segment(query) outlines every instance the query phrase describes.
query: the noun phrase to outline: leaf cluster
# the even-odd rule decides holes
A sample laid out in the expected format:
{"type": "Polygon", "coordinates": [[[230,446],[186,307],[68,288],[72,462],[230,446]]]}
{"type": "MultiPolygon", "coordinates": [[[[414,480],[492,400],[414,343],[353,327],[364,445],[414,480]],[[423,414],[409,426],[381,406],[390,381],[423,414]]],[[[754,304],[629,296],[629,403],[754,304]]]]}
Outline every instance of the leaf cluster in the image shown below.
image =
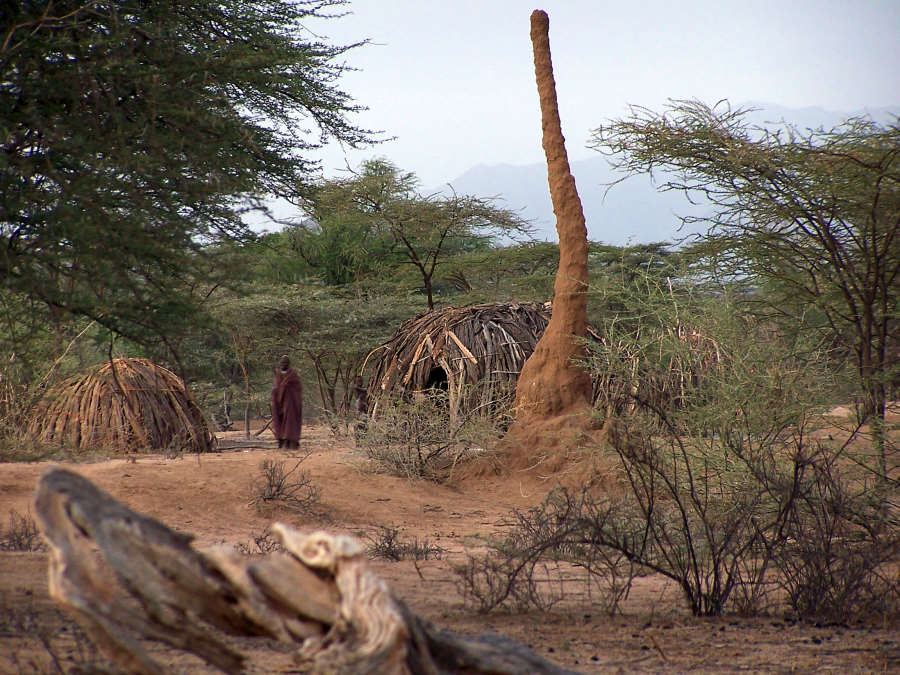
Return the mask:
{"type": "Polygon", "coordinates": [[[529,226],[513,212],[495,205],[492,200],[460,195],[420,194],[415,174],[402,171],[385,159],[374,159],[363,163],[359,170],[347,178],[324,181],[308,193],[306,208],[312,221],[308,227],[296,230],[293,240],[294,248],[310,266],[317,269],[325,283],[338,284],[364,280],[409,266],[413,277],[420,282],[430,308],[434,307],[433,292],[436,268],[451,257],[475,251],[488,251],[496,234],[524,234],[530,231],[529,226]]]}
{"type": "MultiPolygon", "coordinates": [[[[834,349],[838,356],[851,356],[855,364],[856,396],[862,400],[862,417],[883,428],[887,401],[900,384],[900,128],[898,120],[882,125],[866,118],[851,118],[838,128],[801,131],[789,125],[774,130],[749,126],[745,110],[731,108],[725,101],[713,107],[694,101],[674,101],[663,114],[635,107],[631,116],[596,129],[592,146],[610,155],[612,164],[626,173],[667,171],[661,190],[678,190],[709,205],[709,214],[687,218],[687,222],[707,224],[709,230],[693,251],[704,259],[710,278],[742,288],[744,302],[783,331],[806,335],[810,345],[834,349]]],[[[885,436],[877,429],[872,441],[882,449],[881,470],[887,472],[885,436]]]]}
{"type": "Polygon", "coordinates": [[[0,292],[21,294],[56,310],[91,318],[114,332],[140,341],[169,340],[176,324],[188,324],[197,317],[207,291],[227,276],[213,243],[251,236],[240,216],[247,209],[260,207],[263,194],[292,195],[315,167],[305,154],[329,136],[355,146],[370,136],[346,120],[358,108],[335,84],[345,67],[335,60],[348,49],[305,39],[304,23],[325,15],[336,2],[281,1],[165,3],[65,1],[5,3],[0,19],[0,232],[0,275],[6,280],[0,292]]]}

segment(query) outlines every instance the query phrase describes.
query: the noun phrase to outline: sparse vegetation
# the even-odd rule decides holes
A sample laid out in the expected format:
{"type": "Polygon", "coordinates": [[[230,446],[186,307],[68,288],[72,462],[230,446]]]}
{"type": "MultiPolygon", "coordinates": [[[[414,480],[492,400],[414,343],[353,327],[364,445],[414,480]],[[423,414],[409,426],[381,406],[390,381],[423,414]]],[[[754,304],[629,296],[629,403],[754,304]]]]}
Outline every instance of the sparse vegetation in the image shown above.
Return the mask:
{"type": "Polygon", "coordinates": [[[403,560],[412,560],[416,561],[440,559],[444,552],[442,548],[434,544],[427,539],[419,540],[417,536],[410,540],[404,540],[399,529],[391,526],[379,526],[374,534],[369,536],[370,543],[367,550],[370,557],[381,558],[395,562],[403,560]]]}
{"type": "Polygon", "coordinates": [[[283,550],[283,548],[274,536],[269,527],[267,527],[259,532],[251,533],[250,538],[247,542],[241,542],[236,545],[237,550],[241,553],[248,556],[259,555],[266,555],[274,552],[283,550]]]}
{"type": "Polygon", "coordinates": [[[662,114],[635,106],[626,119],[614,120],[594,131],[593,146],[610,157],[612,164],[627,174],[669,170],[674,177],[663,182],[659,189],[681,191],[690,199],[701,199],[711,207],[701,216],[684,220],[703,224],[707,232],[696,250],[704,256],[708,274],[724,282],[754,315],[778,328],[781,335],[817,339],[832,346],[836,363],[846,360],[856,367],[848,369],[859,405],[860,423],[868,423],[873,455],[868,459],[871,470],[888,483],[892,451],[885,427],[889,394],[897,389],[900,324],[900,120],[881,125],[865,117],[850,118],[838,128],[805,130],[786,124],[775,130],[757,129],[746,120],[747,110],[733,109],[725,100],[712,107],[697,101],[672,101],[662,114]]]}
{"type": "Polygon", "coordinates": [[[456,567],[457,586],[461,595],[479,612],[489,612],[499,608],[508,608],[523,611],[530,609],[548,610],[571,594],[567,586],[582,594],[584,603],[596,607],[611,615],[619,611],[621,601],[627,597],[634,577],[647,572],[628,555],[583,536],[578,531],[590,518],[582,501],[574,499],[567,490],[558,490],[551,494],[542,505],[526,512],[514,512],[512,520],[505,525],[509,532],[505,539],[493,542],[488,554],[480,556],[469,555],[465,564],[456,567]]]}
{"type": "Polygon", "coordinates": [[[497,396],[488,407],[476,407],[455,416],[451,414],[447,392],[436,388],[427,390],[409,400],[383,398],[374,417],[357,436],[357,444],[376,465],[391,474],[413,479],[423,479],[442,482],[452,478],[454,471],[460,464],[485,453],[502,435],[510,414],[511,396],[497,396]]]}
{"type": "Polygon", "coordinates": [[[613,385],[598,389],[597,411],[604,423],[604,445],[595,451],[618,457],[616,481],[594,488],[588,483],[579,490],[557,489],[538,507],[516,515],[509,534],[489,554],[459,569],[462,593],[483,612],[503,605],[545,607],[558,599],[546,590],[546,566],[561,561],[576,565],[606,585],[606,608],[614,610],[636,573],[655,572],[679,585],[694,615],[757,614],[785,606],[802,615],[834,620],[849,616],[895,617],[900,605],[895,583],[900,537],[896,512],[896,484],[887,495],[874,488],[885,485],[871,467],[872,449],[851,432],[838,439],[824,432],[830,388],[825,359],[818,353],[759,331],[723,297],[713,299],[646,283],[637,313],[612,316],[603,327],[604,340],[591,345],[588,366],[613,385]],[[693,316],[698,333],[715,345],[716,358],[700,368],[682,368],[710,350],[669,329],[684,315],[693,316]],[[679,374],[677,388],[652,389],[661,372],[679,374]]]}
{"type": "Polygon", "coordinates": [[[260,510],[266,510],[274,508],[282,508],[298,511],[310,509],[319,501],[319,492],[308,473],[298,469],[306,457],[296,461],[293,467],[286,471],[284,460],[265,459],[260,462],[258,475],[252,480],[249,487],[250,493],[249,504],[260,510]]]}
{"type": "Polygon", "coordinates": [[[56,609],[41,614],[32,601],[12,605],[0,597],[0,636],[16,635],[28,642],[28,647],[14,650],[0,658],[0,668],[9,668],[11,673],[43,675],[64,675],[68,673],[91,673],[98,674],[111,672],[108,663],[104,661],[84,630],[74,621],[56,609]]]}
{"type": "MultiPolygon", "coordinates": [[[[340,179],[319,176],[308,152],[330,138],[355,147],[375,138],[349,119],[360,109],[337,85],[348,49],[315,38],[306,22],[340,15],[343,0],[242,3],[200,1],[189,13],[170,3],[74,3],[51,16],[50,3],[5,3],[0,60],[1,187],[0,222],[0,461],[88,460],[151,450],[169,459],[216,449],[204,416],[228,429],[268,411],[273,359],[290,352],[306,385],[307,417],[328,421],[335,436],[350,435],[375,470],[410,480],[451,484],[464,462],[501,458],[494,448],[512,426],[516,379],[541,329],[515,335],[485,308],[510,302],[543,316],[559,266],[560,246],[547,242],[498,245],[495,236],[526,234],[530,225],[492,199],[419,191],[418,179],[385,159],[370,159],[340,179]],[[275,194],[299,205],[294,226],[256,236],[245,212],[262,211],[275,194]],[[352,408],[355,376],[369,376],[371,418],[352,408]],[[420,335],[414,340],[389,337],[407,321],[420,335]],[[483,348],[470,351],[464,338],[484,334],[483,348]],[[453,321],[472,310],[479,316],[465,328],[453,321]],[[448,311],[410,318],[425,307],[448,311]]],[[[628,174],[661,168],[674,171],[660,187],[705,199],[707,234],[676,248],[664,242],[622,248],[578,240],[578,273],[559,276],[577,321],[567,326],[533,384],[537,399],[554,388],[553,371],[574,375],[551,399],[575,391],[585,437],[598,439],[543,464],[543,448],[532,448],[547,482],[502,523],[503,533],[456,567],[458,592],[476,612],[569,610],[579,601],[610,615],[620,613],[642,575],[656,575],[677,588],[694,616],[792,614],[827,621],[900,621],[900,430],[892,414],[900,382],[900,127],[857,118],[834,130],[751,129],[742,110],[675,100],[662,115],[642,109],[596,130],[593,143],[628,174]],[[571,342],[585,315],[597,334],[589,341],[571,342]],[[828,417],[837,404],[853,414],[828,417]],[[606,474],[590,473],[601,456],[606,474]]],[[[300,458],[263,460],[238,498],[267,517],[281,509],[313,521],[321,493],[300,458]]],[[[47,654],[12,661],[21,672],[63,672],[70,664],[58,644],[87,652],[82,632],[64,640],[31,609],[0,606],[0,634],[20,632],[47,654]]],[[[392,561],[446,560],[445,549],[430,540],[367,520],[370,556],[392,561]]],[[[46,547],[34,519],[13,509],[0,529],[0,551],[17,560],[46,547]]],[[[265,556],[282,548],[267,528],[235,547],[246,556],[265,556]]],[[[101,669],[82,654],[73,670],[101,669]]],[[[547,404],[548,418],[558,423],[558,406],[547,404]]]]}
{"type": "Polygon", "coordinates": [[[8,525],[0,533],[0,551],[39,551],[44,549],[45,545],[35,520],[28,514],[22,514],[14,510],[9,511],[8,525]]]}

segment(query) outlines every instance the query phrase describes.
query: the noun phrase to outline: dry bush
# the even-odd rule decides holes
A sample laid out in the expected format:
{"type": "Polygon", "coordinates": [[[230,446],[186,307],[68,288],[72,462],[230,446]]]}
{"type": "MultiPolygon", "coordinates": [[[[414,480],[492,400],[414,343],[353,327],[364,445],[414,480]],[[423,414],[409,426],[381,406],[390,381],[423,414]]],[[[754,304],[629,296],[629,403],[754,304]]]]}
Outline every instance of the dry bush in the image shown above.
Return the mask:
{"type": "Polygon", "coordinates": [[[533,609],[545,611],[571,595],[573,590],[584,595],[584,601],[612,615],[620,610],[620,604],[627,596],[633,580],[641,571],[628,557],[585,536],[585,520],[591,516],[586,509],[587,500],[576,498],[564,489],[557,489],[540,505],[525,512],[515,511],[512,520],[506,524],[510,532],[504,540],[493,542],[489,554],[469,557],[465,565],[456,568],[458,590],[468,604],[481,613],[504,607],[518,611],[533,609]]]}
{"type": "Polygon", "coordinates": [[[8,525],[4,530],[0,531],[0,551],[34,552],[44,550],[46,546],[35,521],[29,514],[22,515],[15,510],[10,510],[9,514],[8,525]]]}
{"type": "Polygon", "coordinates": [[[501,399],[494,399],[483,406],[473,406],[464,413],[451,416],[447,392],[439,389],[430,389],[411,400],[384,399],[380,401],[378,414],[357,434],[357,446],[365,452],[366,456],[391,475],[442,482],[451,479],[456,466],[481,454],[501,437],[509,421],[512,398],[508,390],[501,399]]]}
{"type": "Polygon", "coordinates": [[[678,582],[694,614],[717,615],[727,611],[752,614],[768,611],[785,598],[793,611],[828,621],[864,616],[884,618],[898,614],[898,593],[883,576],[900,555],[900,531],[895,510],[896,486],[886,485],[862,463],[851,461],[847,443],[840,444],[825,432],[824,406],[811,399],[824,378],[816,363],[803,363],[770,349],[757,351],[743,347],[680,408],[664,410],[634,395],[635,410],[613,422],[606,440],[618,456],[629,487],[620,504],[626,511],[593,532],[597,540],[678,582]]]}
{"type": "Polygon", "coordinates": [[[0,668],[2,672],[57,675],[68,673],[107,673],[114,672],[103,659],[87,635],[78,624],[56,609],[41,614],[31,602],[13,605],[0,599],[0,635],[15,636],[20,642],[22,648],[12,648],[8,654],[0,654],[0,668]]]}
{"type": "Polygon", "coordinates": [[[440,560],[445,550],[431,543],[427,538],[420,541],[415,536],[411,541],[401,539],[399,528],[386,526],[379,526],[375,534],[369,536],[370,544],[367,550],[369,557],[380,558],[396,562],[408,559],[417,561],[433,559],[440,560]]]}
{"type": "Polygon", "coordinates": [[[312,479],[307,472],[297,470],[309,454],[298,460],[290,470],[285,470],[285,460],[263,459],[259,465],[259,474],[250,482],[250,505],[262,510],[278,507],[298,511],[306,510],[318,503],[320,497],[318,488],[313,484],[312,479]]]}
{"type": "Polygon", "coordinates": [[[803,474],[800,488],[791,503],[791,515],[785,526],[786,541],[775,557],[781,585],[793,610],[802,615],[838,621],[851,621],[865,618],[900,619],[900,590],[898,564],[900,557],[900,522],[882,485],[870,486],[854,477],[848,478],[846,469],[841,467],[833,454],[820,451],[817,455],[808,457],[798,469],[803,474]]]}
{"type": "Polygon", "coordinates": [[[563,578],[557,566],[526,555],[509,555],[496,551],[484,556],[469,556],[466,563],[453,568],[457,578],[457,589],[468,605],[480,613],[485,613],[501,608],[522,612],[532,609],[548,611],[565,597],[563,589],[563,578]]]}
{"type": "Polygon", "coordinates": [[[272,533],[270,528],[266,527],[262,532],[251,533],[249,541],[236,544],[236,549],[241,553],[248,556],[261,555],[267,555],[271,553],[283,550],[282,546],[272,533]]]}
{"type": "MultiPolygon", "coordinates": [[[[761,614],[786,601],[797,613],[826,620],[846,620],[847,616],[885,619],[900,615],[900,592],[896,583],[900,549],[896,483],[887,483],[849,453],[848,442],[836,441],[826,432],[829,384],[828,361],[812,350],[761,337],[721,301],[690,313],[704,322],[699,334],[715,336],[717,359],[704,364],[703,378],[679,377],[676,401],[637,385],[599,390],[598,408],[607,422],[602,451],[618,459],[620,489],[597,494],[589,489],[553,491],[541,506],[515,516],[510,533],[486,558],[472,560],[460,570],[462,594],[483,611],[506,605],[547,605],[549,596],[540,587],[546,567],[562,561],[580,565],[589,578],[604,581],[606,607],[614,609],[626,595],[633,575],[649,570],[677,582],[694,615],[761,614]]],[[[607,325],[606,340],[592,346],[587,364],[614,382],[631,382],[637,375],[666,371],[674,363],[689,363],[694,346],[676,331],[645,331],[638,321],[637,327],[607,325]]],[[[667,318],[647,302],[644,315],[665,325],[667,318]]]]}

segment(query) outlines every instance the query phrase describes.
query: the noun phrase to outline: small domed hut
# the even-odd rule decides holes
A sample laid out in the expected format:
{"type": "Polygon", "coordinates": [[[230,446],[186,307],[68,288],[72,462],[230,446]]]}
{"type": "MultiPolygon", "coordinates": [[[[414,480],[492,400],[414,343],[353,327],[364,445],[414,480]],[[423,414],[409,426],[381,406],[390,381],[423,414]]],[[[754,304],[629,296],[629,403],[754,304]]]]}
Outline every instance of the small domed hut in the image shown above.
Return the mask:
{"type": "MultiPolygon", "coordinates": [[[[388,342],[373,350],[368,359],[373,361],[368,389],[369,413],[376,417],[380,401],[386,397],[404,398],[433,389],[445,390],[452,416],[480,405],[489,407],[513,392],[523,365],[531,354],[549,322],[552,303],[487,303],[463,307],[451,307],[427,312],[403,322],[388,342]]],[[[599,348],[596,359],[597,369],[592,373],[594,405],[621,411],[632,408],[638,398],[661,409],[681,405],[689,390],[696,390],[709,370],[722,362],[723,356],[715,342],[689,326],[679,324],[657,328],[652,341],[667,341],[673,345],[668,356],[659,353],[660,364],[639,351],[630,352],[628,346],[610,345],[594,328],[588,327],[588,338],[599,348]],[[627,364],[603,368],[603,361],[612,353],[627,364]]]]}
{"type": "Polygon", "coordinates": [[[134,358],[119,358],[103,363],[81,376],[65,380],[48,390],[38,403],[26,431],[37,441],[67,446],[73,450],[102,447],[126,451],[172,450],[182,452],[206,452],[215,448],[215,440],[199,407],[180,378],[170,371],[146,359],[134,358]]]}
{"type": "Polygon", "coordinates": [[[372,414],[376,415],[379,401],[384,396],[406,396],[433,388],[446,390],[452,415],[470,406],[488,404],[514,388],[523,364],[532,353],[550,318],[550,303],[486,303],[463,307],[453,307],[427,312],[404,322],[387,343],[374,350],[370,357],[375,359],[368,390],[372,414]],[[471,388],[476,384],[480,385],[475,391],[471,388]]]}

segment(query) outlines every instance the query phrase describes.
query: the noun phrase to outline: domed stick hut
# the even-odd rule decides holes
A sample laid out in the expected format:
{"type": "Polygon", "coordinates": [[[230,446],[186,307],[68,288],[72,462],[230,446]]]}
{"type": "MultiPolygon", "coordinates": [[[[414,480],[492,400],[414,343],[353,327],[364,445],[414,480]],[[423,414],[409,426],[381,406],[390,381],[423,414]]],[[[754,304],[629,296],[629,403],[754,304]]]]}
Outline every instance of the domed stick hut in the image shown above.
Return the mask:
{"type": "Polygon", "coordinates": [[[39,401],[26,429],[27,434],[38,441],[68,446],[80,450],[99,447],[118,449],[124,451],[142,451],[166,449],[194,452],[205,452],[214,449],[215,440],[199,407],[180,378],[170,371],[146,359],[134,358],[117,358],[102,364],[81,376],[65,380],[48,390],[39,401]]]}
{"type": "Polygon", "coordinates": [[[502,388],[514,386],[524,363],[533,352],[550,319],[551,309],[549,303],[485,303],[471,306],[430,311],[405,321],[397,330],[390,340],[370,354],[375,360],[368,390],[372,415],[376,415],[380,399],[387,395],[401,397],[433,387],[447,390],[451,415],[456,415],[469,406],[489,404],[499,396],[502,388]],[[478,401],[467,400],[465,389],[477,383],[484,383],[478,389],[478,401]]]}

